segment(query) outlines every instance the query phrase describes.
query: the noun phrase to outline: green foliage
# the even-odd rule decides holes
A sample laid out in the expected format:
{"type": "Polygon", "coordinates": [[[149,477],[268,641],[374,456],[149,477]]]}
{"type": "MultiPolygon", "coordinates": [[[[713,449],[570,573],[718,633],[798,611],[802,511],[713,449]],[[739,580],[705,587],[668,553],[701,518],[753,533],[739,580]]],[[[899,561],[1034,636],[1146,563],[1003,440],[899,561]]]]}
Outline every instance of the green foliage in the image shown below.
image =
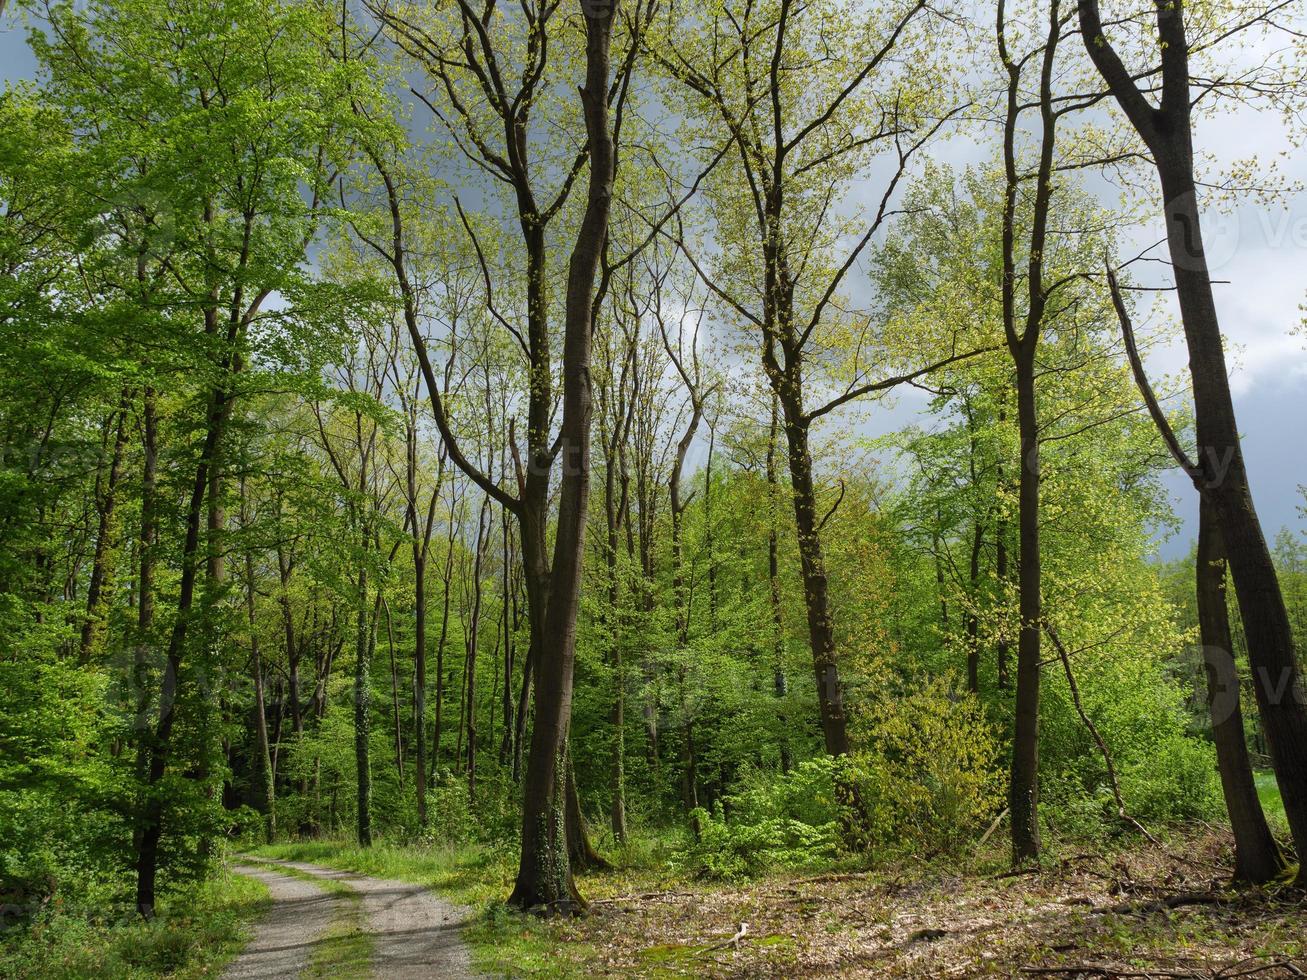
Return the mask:
{"type": "Polygon", "coordinates": [[[842,764],[826,756],[801,763],[790,772],[782,775],[755,772],[745,777],[742,788],[718,804],[711,813],[699,807],[689,817],[698,827],[697,838],[688,846],[683,859],[686,865],[714,878],[737,879],[772,871],[815,868],[834,858],[839,850],[838,809],[835,800],[835,774],[842,770],[842,764]]]}
{"type": "Polygon", "coordinates": [[[1005,782],[999,764],[1002,749],[997,730],[974,697],[954,695],[949,680],[938,680],[884,703],[870,721],[866,749],[844,758],[819,757],[802,762],[786,774],[751,769],[711,812],[699,808],[691,817],[700,832],[684,853],[685,865],[717,878],[742,878],[779,869],[813,869],[844,855],[859,855],[872,862],[910,853],[928,857],[963,854],[1000,810],[1005,782]]]}
{"type": "Polygon", "coordinates": [[[853,832],[873,855],[908,851],[926,856],[962,854],[1001,809],[1006,780],[1001,765],[1003,748],[999,732],[975,697],[957,693],[953,678],[933,680],[897,699],[885,699],[873,714],[867,738],[868,750],[854,755],[850,763],[849,782],[857,791],[862,816],[853,832]]]}
{"type": "Polygon", "coordinates": [[[135,980],[215,976],[224,961],[236,952],[249,936],[248,925],[268,904],[267,888],[253,879],[223,872],[183,897],[162,903],[157,918],[147,923],[133,916],[75,911],[52,905],[19,931],[4,935],[4,944],[0,948],[0,975],[18,980],[74,980],[96,976],[135,980]]]}

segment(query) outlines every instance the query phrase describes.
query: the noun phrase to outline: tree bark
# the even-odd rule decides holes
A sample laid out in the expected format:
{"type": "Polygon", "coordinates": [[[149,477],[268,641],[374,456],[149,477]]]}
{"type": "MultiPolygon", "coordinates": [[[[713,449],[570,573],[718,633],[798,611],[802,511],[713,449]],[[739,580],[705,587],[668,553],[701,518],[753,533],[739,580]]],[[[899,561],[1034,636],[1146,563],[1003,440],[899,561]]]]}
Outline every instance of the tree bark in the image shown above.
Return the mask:
{"type": "MultiPolygon", "coordinates": [[[[264,676],[256,622],[254,561],[252,548],[247,543],[245,550],[246,595],[245,599],[251,662],[250,668],[255,694],[255,722],[257,746],[257,761],[264,806],[265,838],[270,845],[276,839],[276,799],[274,773],[267,721],[264,676]]],[[[243,475],[240,480],[241,525],[243,530],[249,530],[251,519],[246,481],[243,475]]]]}
{"type": "Polygon", "coordinates": [[[1225,589],[1226,568],[1224,551],[1212,503],[1201,500],[1196,576],[1198,613],[1207,687],[1207,698],[1223,793],[1235,841],[1235,880],[1256,884],[1270,882],[1284,870],[1285,860],[1268,826],[1257,793],[1248,751],[1240,702],[1240,684],[1232,644],[1225,589]]]}
{"type": "Polygon", "coordinates": [[[615,165],[614,143],[608,120],[609,50],[615,5],[582,4],[586,35],[586,76],[581,98],[590,152],[587,202],[568,267],[563,362],[563,407],[558,449],[562,463],[558,518],[548,606],[538,651],[534,725],[524,785],[521,859],[517,879],[508,904],[524,909],[541,909],[549,913],[573,913],[585,905],[574,885],[565,837],[565,776],[567,736],[570,722],[576,626],[584,551],[590,479],[590,432],[592,397],[590,369],[593,295],[599,258],[607,232],[615,165]]]}
{"type": "MultiPolygon", "coordinates": [[[[187,504],[185,532],[181,556],[181,574],[176,618],[171,632],[161,681],[158,719],[147,741],[146,783],[136,868],[136,908],[147,920],[154,917],[159,850],[163,829],[164,802],[158,790],[170,758],[172,733],[177,719],[180,674],[194,600],[204,502],[210,467],[216,458],[216,449],[222,434],[222,415],[210,409],[207,430],[187,504]]],[[[216,401],[226,397],[220,392],[216,401]]]]}
{"type": "MultiPolygon", "coordinates": [[[[356,654],[354,674],[354,744],[357,787],[356,838],[361,847],[371,847],[373,840],[371,817],[370,717],[371,699],[370,663],[371,613],[368,602],[368,578],[365,553],[358,569],[356,604],[356,654]]],[[[366,531],[362,537],[366,541],[366,531]]]]}
{"type": "Polygon", "coordinates": [[[820,527],[818,523],[808,428],[802,418],[801,408],[782,395],[780,400],[784,410],[784,428],[788,443],[793,502],[804,586],[809,634],[825,747],[828,754],[835,756],[847,754],[850,748],[836,655],[833,621],[820,527]]]}
{"type": "Polygon", "coordinates": [[[1013,751],[1009,797],[1012,826],[1012,847],[1014,864],[1038,858],[1040,851],[1039,801],[1039,727],[1041,667],[1041,624],[1042,610],[1039,511],[1040,482],[1034,372],[1033,344],[1022,344],[1030,349],[1028,356],[1017,353],[1018,414],[1022,465],[1019,478],[1018,534],[1019,538],[1018,568],[1020,625],[1018,638],[1013,751]]]}
{"type": "MultiPolygon", "coordinates": [[[[780,575],[778,518],[779,484],[776,462],[778,427],[778,406],[774,395],[771,401],[770,423],[765,463],[765,476],[768,487],[768,563],[769,599],[773,630],[772,658],[773,664],[773,693],[782,704],[788,695],[788,679],[785,667],[784,618],[780,575]]],[[[792,766],[792,753],[785,710],[780,706],[777,713],[781,772],[789,772],[792,766]]]]}
{"type": "Polygon", "coordinates": [[[97,494],[98,521],[96,539],[86,598],[86,616],[81,633],[79,661],[84,665],[90,662],[100,645],[104,631],[105,610],[104,595],[111,587],[110,558],[111,545],[114,534],[114,515],[127,435],[126,423],[131,395],[125,390],[116,415],[117,419],[108,468],[103,486],[97,494]]]}

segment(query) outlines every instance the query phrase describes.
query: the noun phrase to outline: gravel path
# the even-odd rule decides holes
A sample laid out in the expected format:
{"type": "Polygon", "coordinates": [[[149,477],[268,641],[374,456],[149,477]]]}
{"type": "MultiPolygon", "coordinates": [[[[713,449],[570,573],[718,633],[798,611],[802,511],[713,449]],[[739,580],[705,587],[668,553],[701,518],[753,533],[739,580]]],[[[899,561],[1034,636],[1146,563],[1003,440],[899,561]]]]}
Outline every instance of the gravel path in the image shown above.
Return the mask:
{"type": "Polygon", "coordinates": [[[253,939],[223,974],[225,980],[258,980],[296,976],[307,967],[317,943],[342,909],[343,900],[326,892],[311,882],[272,870],[265,866],[239,864],[233,867],[236,872],[258,880],[269,888],[274,905],[256,925],[253,939]]]}
{"type": "MultiPolygon", "coordinates": [[[[373,975],[381,980],[471,980],[477,975],[472,972],[468,950],[459,933],[470,915],[470,910],[451,904],[425,888],[411,883],[369,877],[301,862],[268,861],[263,867],[279,865],[320,878],[340,882],[360,894],[365,920],[374,942],[373,975]]],[[[312,883],[301,880],[301,884],[313,888],[312,883]]]]}

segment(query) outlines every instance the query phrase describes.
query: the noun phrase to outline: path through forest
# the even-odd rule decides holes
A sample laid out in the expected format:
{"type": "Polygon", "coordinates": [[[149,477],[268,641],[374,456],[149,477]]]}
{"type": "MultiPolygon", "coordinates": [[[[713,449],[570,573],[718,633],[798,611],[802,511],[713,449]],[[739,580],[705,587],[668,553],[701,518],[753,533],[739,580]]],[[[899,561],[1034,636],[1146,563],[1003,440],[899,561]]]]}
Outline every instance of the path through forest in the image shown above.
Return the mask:
{"type": "Polygon", "coordinates": [[[224,974],[228,980],[297,976],[309,966],[330,925],[346,912],[347,899],[322,888],[303,876],[309,876],[342,885],[359,896],[366,930],[373,944],[372,975],[390,980],[438,977],[457,980],[473,977],[468,950],[459,934],[470,913],[468,909],[449,903],[427,889],[410,883],[374,878],[306,863],[258,859],[256,864],[237,864],[233,870],[264,882],[272,893],[273,907],[256,927],[254,939],[224,974]],[[274,870],[279,866],[299,875],[274,870]]]}

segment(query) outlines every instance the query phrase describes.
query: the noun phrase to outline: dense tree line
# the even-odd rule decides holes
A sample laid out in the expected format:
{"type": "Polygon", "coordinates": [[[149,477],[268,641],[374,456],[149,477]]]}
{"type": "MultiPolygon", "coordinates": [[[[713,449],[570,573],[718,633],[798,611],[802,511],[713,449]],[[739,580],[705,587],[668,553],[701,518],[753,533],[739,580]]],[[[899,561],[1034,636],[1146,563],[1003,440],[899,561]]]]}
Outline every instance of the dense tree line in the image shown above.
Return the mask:
{"type": "Polygon", "coordinates": [[[1294,35],[1291,7],[1156,3],[1103,22],[1094,1],[945,8],[919,1],[716,2],[690,10],[652,0],[327,6],[295,0],[226,0],[180,5],[114,3],[27,5],[40,75],[0,98],[0,674],[12,707],[0,724],[0,872],[18,901],[131,894],[140,913],[214,867],[224,839],[349,834],[360,842],[484,837],[520,845],[513,906],[558,913],[585,906],[571,875],[646,828],[680,828],[687,858],[712,863],[749,846],[732,829],[765,812],[775,854],[965,848],[1007,819],[1015,864],[1040,858],[1044,838],[1228,813],[1240,879],[1270,881],[1307,847],[1307,708],[1300,676],[1307,593],[1302,541],[1287,532],[1269,548],[1252,504],[1200,230],[1205,180],[1191,146],[1203,113],[1233,102],[1301,106],[1292,60],[1226,73],[1244,39],[1294,35]],[[1161,211],[1190,372],[1151,384],[1133,322],[1149,314],[1124,244],[1129,224],[1161,211]],[[1159,476],[1178,463],[1202,499],[1195,559],[1166,569],[1155,558],[1157,529],[1175,525],[1159,476]],[[928,396],[921,422],[874,441],[864,434],[897,393],[928,396]],[[1288,837],[1277,841],[1252,779],[1272,768],[1286,807],[1288,837]],[[829,782],[835,820],[790,820],[812,780],[829,782]],[[970,167],[945,167],[935,150],[976,140],[989,154],[970,167]],[[1120,180],[1134,203],[1109,208],[1091,188],[1120,180]]]}

